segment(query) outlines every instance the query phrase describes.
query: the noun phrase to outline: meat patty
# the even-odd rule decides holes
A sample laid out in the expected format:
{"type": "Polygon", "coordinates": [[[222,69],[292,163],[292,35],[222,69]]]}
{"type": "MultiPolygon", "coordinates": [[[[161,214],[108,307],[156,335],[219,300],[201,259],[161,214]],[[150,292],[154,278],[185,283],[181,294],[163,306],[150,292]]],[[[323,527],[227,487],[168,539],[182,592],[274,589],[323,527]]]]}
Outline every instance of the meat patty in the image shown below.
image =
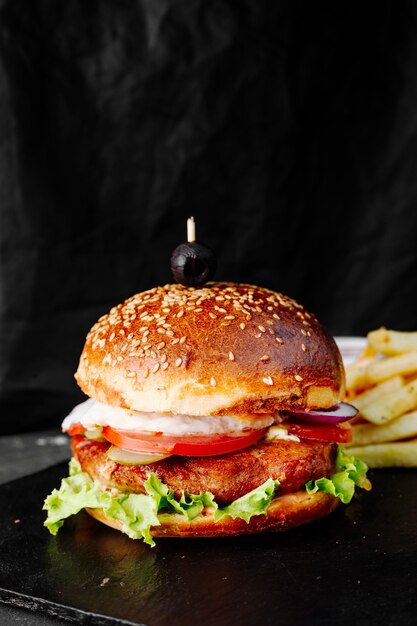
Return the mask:
{"type": "Polygon", "coordinates": [[[271,477],[280,482],[280,494],[291,493],[299,490],[311,479],[316,479],[330,475],[333,471],[337,445],[333,443],[280,441],[270,442],[261,441],[241,450],[226,454],[209,457],[185,457],[176,455],[148,465],[128,466],[113,461],[105,454],[110,445],[106,442],[91,441],[81,436],[72,437],[72,453],[80,463],[82,468],[86,472],[104,488],[109,489],[115,488],[123,492],[141,493],[145,491],[144,484],[150,471],[153,472],[160,480],[175,492],[176,497],[180,497],[182,492],[195,493],[206,491],[213,493],[218,504],[223,506],[251,491],[271,477]]]}

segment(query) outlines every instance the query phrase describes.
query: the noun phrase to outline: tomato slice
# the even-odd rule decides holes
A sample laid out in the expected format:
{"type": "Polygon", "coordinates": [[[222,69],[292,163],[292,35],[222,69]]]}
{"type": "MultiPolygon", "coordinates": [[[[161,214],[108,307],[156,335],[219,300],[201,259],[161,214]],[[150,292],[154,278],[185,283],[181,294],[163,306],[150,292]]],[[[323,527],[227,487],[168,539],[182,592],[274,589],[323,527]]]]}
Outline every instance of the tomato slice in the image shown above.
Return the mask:
{"type": "Polygon", "coordinates": [[[234,451],[248,446],[262,438],[266,434],[267,428],[233,432],[225,434],[203,435],[186,435],[178,436],[160,433],[123,431],[107,426],[103,428],[103,436],[115,446],[128,450],[143,452],[152,452],[166,454],[174,454],[184,456],[214,456],[234,451]]]}
{"type": "Polygon", "coordinates": [[[347,443],[351,441],[352,437],[350,425],[346,423],[333,425],[319,424],[321,425],[302,423],[288,422],[284,425],[288,428],[288,432],[297,436],[302,439],[326,441],[338,443],[347,443]]]}
{"type": "Polygon", "coordinates": [[[75,423],[77,424],[72,424],[67,430],[66,432],[71,436],[83,434],[86,430],[86,428],[79,423],[75,423]]]}

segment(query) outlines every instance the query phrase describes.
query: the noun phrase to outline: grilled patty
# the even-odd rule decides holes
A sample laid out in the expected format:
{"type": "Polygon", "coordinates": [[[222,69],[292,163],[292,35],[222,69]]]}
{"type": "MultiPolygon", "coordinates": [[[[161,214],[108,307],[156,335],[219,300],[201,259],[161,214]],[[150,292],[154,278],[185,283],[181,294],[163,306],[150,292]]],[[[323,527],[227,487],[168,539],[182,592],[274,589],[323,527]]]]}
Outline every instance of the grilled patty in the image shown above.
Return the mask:
{"type": "Polygon", "coordinates": [[[282,441],[270,442],[261,441],[241,450],[226,454],[209,457],[184,457],[176,455],[148,465],[130,466],[111,461],[105,453],[110,444],[103,442],[92,441],[80,436],[73,436],[72,441],[72,448],[75,458],[80,462],[82,469],[86,472],[104,488],[109,489],[115,488],[122,492],[145,493],[144,484],[150,471],[153,472],[159,479],[175,492],[176,497],[180,497],[183,491],[196,494],[203,490],[211,492],[220,506],[225,505],[254,489],[271,477],[280,482],[280,494],[295,492],[302,488],[307,481],[330,475],[334,468],[334,462],[337,446],[331,443],[282,441]]]}

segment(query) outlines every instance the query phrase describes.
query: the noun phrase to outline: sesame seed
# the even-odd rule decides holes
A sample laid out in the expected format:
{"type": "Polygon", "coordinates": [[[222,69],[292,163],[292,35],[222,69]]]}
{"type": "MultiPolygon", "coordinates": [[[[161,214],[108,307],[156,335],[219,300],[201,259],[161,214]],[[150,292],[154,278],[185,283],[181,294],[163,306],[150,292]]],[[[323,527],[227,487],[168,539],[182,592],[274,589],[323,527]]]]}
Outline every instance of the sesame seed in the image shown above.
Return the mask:
{"type": "Polygon", "coordinates": [[[234,353],[230,351],[228,357],[229,355],[229,360],[234,361],[235,359],[234,353]]]}
{"type": "Polygon", "coordinates": [[[227,313],[226,309],[222,308],[218,308],[217,310],[221,313],[227,313]]]}
{"type": "Polygon", "coordinates": [[[282,338],[278,337],[275,337],[276,342],[280,344],[283,344],[283,342],[282,338]]]}
{"type": "Polygon", "coordinates": [[[272,379],[269,375],[268,377],[265,377],[262,379],[265,384],[269,386],[273,386],[273,384],[274,384],[272,379]]]}
{"type": "Polygon", "coordinates": [[[180,344],[186,343],[185,342],[187,338],[186,336],[182,336],[179,341],[180,344]]]}
{"type": "Polygon", "coordinates": [[[216,387],[216,381],[214,377],[211,377],[210,381],[210,385],[214,387],[215,385],[216,387]]]}
{"type": "Polygon", "coordinates": [[[153,368],[152,371],[152,373],[156,373],[159,369],[160,368],[160,364],[158,363],[156,363],[153,368]]]}
{"type": "Polygon", "coordinates": [[[271,358],[267,355],[263,355],[260,359],[260,361],[267,361],[271,358]]]}
{"type": "Polygon", "coordinates": [[[165,328],[159,327],[157,330],[157,332],[161,334],[165,334],[166,332],[165,328]]]}
{"type": "Polygon", "coordinates": [[[149,376],[149,368],[145,368],[144,372],[143,373],[143,377],[146,378],[149,376]]]}
{"type": "Polygon", "coordinates": [[[231,315],[228,315],[223,319],[227,320],[231,320],[235,319],[235,316],[231,315]]]}
{"type": "Polygon", "coordinates": [[[263,335],[261,333],[257,333],[255,336],[255,338],[259,338],[263,335]]]}
{"type": "Polygon", "coordinates": [[[115,333],[114,330],[110,336],[109,340],[112,341],[113,341],[113,340],[115,336],[115,333]]]}
{"type": "Polygon", "coordinates": [[[177,358],[175,362],[175,366],[178,367],[180,367],[182,363],[182,358],[177,358]]]}
{"type": "Polygon", "coordinates": [[[212,312],[209,312],[209,315],[211,319],[217,319],[217,315],[212,312]]]}
{"type": "Polygon", "coordinates": [[[239,325],[241,330],[244,330],[246,327],[245,323],[241,322],[243,323],[239,323],[241,324],[239,325]]]}
{"type": "Polygon", "coordinates": [[[177,345],[175,344],[179,343],[180,339],[179,338],[175,338],[172,342],[172,345],[177,345]]]}
{"type": "Polygon", "coordinates": [[[164,371],[168,368],[169,364],[168,362],[164,362],[162,366],[162,370],[164,371]]]}
{"type": "Polygon", "coordinates": [[[266,331],[265,327],[261,325],[258,325],[258,329],[263,333],[267,332],[266,331]]]}
{"type": "Polygon", "coordinates": [[[184,314],[184,310],[180,309],[182,310],[178,311],[177,316],[177,318],[181,318],[184,314]]]}
{"type": "Polygon", "coordinates": [[[301,345],[302,350],[305,352],[306,352],[306,346],[303,342],[301,345]]]}
{"type": "Polygon", "coordinates": [[[303,379],[300,375],[295,375],[295,380],[300,381],[304,380],[303,379]]]}
{"type": "Polygon", "coordinates": [[[163,340],[162,342],[160,342],[157,346],[157,350],[160,350],[164,348],[166,344],[165,343],[163,340]]]}
{"type": "Polygon", "coordinates": [[[171,330],[167,330],[166,333],[166,335],[170,337],[174,336],[174,332],[171,330]]]}
{"type": "Polygon", "coordinates": [[[167,356],[164,352],[161,356],[161,363],[165,363],[167,359],[167,356]]]}

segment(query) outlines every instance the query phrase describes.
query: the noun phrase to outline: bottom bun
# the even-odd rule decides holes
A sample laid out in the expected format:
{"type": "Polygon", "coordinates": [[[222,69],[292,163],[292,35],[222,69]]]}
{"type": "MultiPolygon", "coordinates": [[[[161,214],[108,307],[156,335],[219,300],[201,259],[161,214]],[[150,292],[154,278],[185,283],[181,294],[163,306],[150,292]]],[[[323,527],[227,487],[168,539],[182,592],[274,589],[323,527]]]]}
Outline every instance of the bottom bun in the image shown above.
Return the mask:
{"type": "MultiPolygon", "coordinates": [[[[267,515],[253,516],[247,524],[243,519],[224,518],[218,522],[214,521],[214,509],[205,509],[195,520],[189,521],[182,515],[172,513],[159,515],[161,525],[152,527],[151,532],[154,537],[215,537],[232,536],[270,531],[283,531],[293,527],[319,519],[331,513],[341,501],[336,497],[320,491],[310,495],[304,490],[295,493],[279,496],[273,499],[267,510],[267,515]]],[[[85,510],[97,520],[117,530],[122,531],[122,524],[116,520],[108,518],[101,509],[90,509],[85,510]]]]}

